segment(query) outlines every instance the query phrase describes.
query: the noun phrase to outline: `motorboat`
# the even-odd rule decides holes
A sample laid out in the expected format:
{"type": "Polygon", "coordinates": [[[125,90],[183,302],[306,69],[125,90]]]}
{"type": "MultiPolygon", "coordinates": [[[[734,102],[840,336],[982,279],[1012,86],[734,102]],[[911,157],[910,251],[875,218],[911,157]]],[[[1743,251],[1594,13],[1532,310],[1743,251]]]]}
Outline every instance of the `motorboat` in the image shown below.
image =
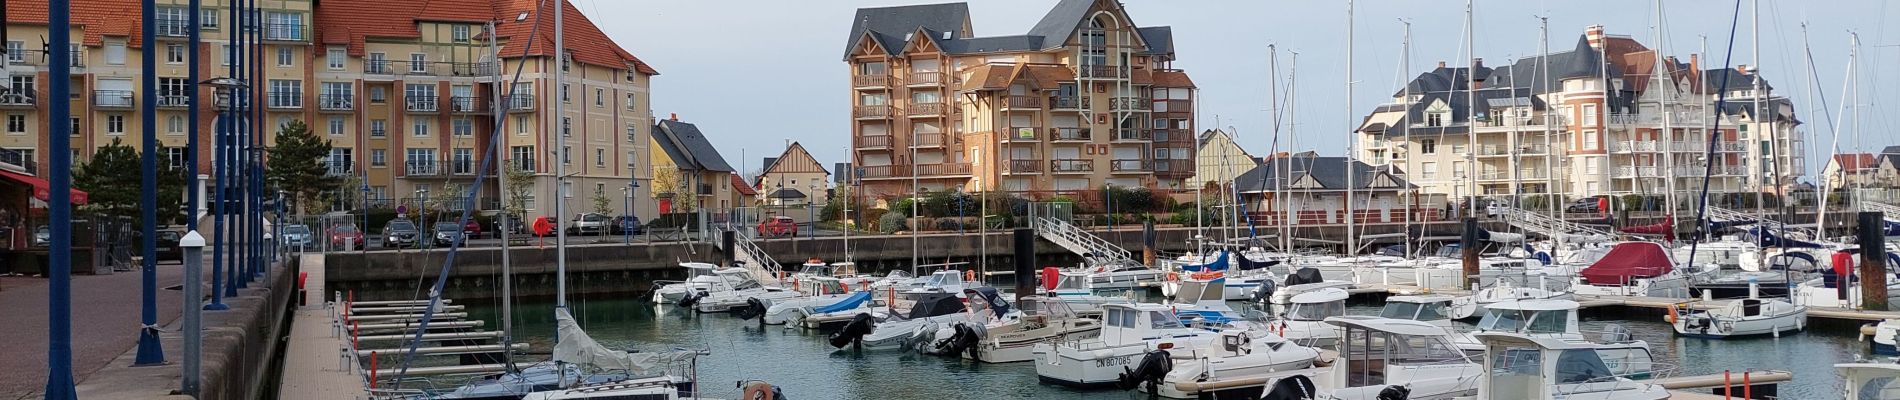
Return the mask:
{"type": "Polygon", "coordinates": [[[721,267],[710,263],[690,262],[685,262],[678,264],[687,270],[687,279],[680,281],[655,281],[653,293],[650,300],[660,304],[671,304],[677,302],[687,294],[698,289],[707,289],[722,280],[712,273],[721,267]]]}
{"type": "Polygon", "coordinates": [[[1260,396],[1262,382],[1268,388],[1277,388],[1283,385],[1313,384],[1312,398],[1346,400],[1378,400],[1394,386],[1402,387],[1411,399],[1442,399],[1476,395],[1483,370],[1477,359],[1459,350],[1439,327],[1422,321],[1365,316],[1330,317],[1325,321],[1342,329],[1345,333],[1336,357],[1327,364],[1308,369],[1261,377],[1176,384],[1194,389],[1224,390],[1216,393],[1218,398],[1227,398],[1227,394],[1260,396]]]}
{"type": "Polygon", "coordinates": [[[1646,341],[1634,339],[1628,330],[1619,325],[1609,325],[1600,335],[1601,342],[1591,342],[1581,330],[1577,313],[1580,306],[1577,302],[1568,300],[1507,300],[1490,305],[1471,336],[1457,336],[1454,343],[1469,353],[1483,351],[1485,346],[1475,335],[1484,332],[1503,332],[1537,338],[1546,338],[1583,344],[1597,351],[1599,359],[1607,363],[1614,373],[1625,376],[1645,376],[1653,367],[1654,361],[1646,341]]]}
{"type": "Polygon", "coordinates": [[[484,376],[461,385],[450,391],[437,394],[427,397],[439,399],[478,400],[505,400],[519,399],[538,388],[559,387],[567,387],[616,381],[628,379],[627,374],[619,372],[595,373],[591,374],[581,370],[580,365],[560,363],[536,363],[519,369],[518,371],[484,376]]]}
{"type": "MultiPolygon", "coordinates": [[[[1453,319],[1463,319],[1481,317],[1488,305],[1507,300],[1525,300],[1548,299],[1573,300],[1574,296],[1568,290],[1554,290],[1550,288],[1551,279],[1540,275],[1526,276],[1526,279],[1537,279],[1540,287],[1526,287],[1515,284],[1510,280],[1500,280],[1490,286],[1476,291],[1469,295],[1455,297],[1452,301],[1449,313],[1453,319]]],[[[1570,283],[1566,280],[1557,282],[1561,286],[1567,287],[1570,283]]]]}
{"type": "Polygon", "coordinates": [[[1324,322],[1327,318],[1345,315],[1345,303],[1349,294],[1343,289],[1329,288],[1296,295],[1292,299],[1292,304],[1280,318],[1269,325],[1276,333],[1304,346],[1330,348],[1337,344],[1342,332],[1334,325],[1324,322]]]}
{"type": "MultiPolygon", "coordinates": [[[[1795,301],[1806,306],[1851,309],[1859,309],[1861,300],[1860,267],[1860,249],[1856,247],[1833,250],[1814,249],[1807,257],[1794,257],[1801,260],[1813,259],[1818,264],[1819,276],[1803,282],[1793,289],[1796,293],[1795,301]],[[1812,257],[1819,254],[1823,257],[1812,257]]],[[[1890,304],[1900,302],[1900,275],[1893,272],[1900,268],[1900,255],[1888,248],[1886,275],[1887,291],[1890,304]]]]}
{"type": "MultiPolygon", "coordinates": [[[[1046,342],[1090,339],[1098,336],[1102,325],[1099,320],[1079,316],[1060,299],[1038,296],[1025,297],[1016,302],[1016,306],[1023,311],[1017,318],[993,318],[994,312],[987,304],[992,296],[984,295],[971,298],[978,315],[968,320],[955,322],[941,327],[932,335],[933,340],[923,343],[925,353],[954,356],[990,363],[1028,362],[1034,358],[1033,349],[1036,344],[1046,342]]],[[[995,289],[983,288],[978,291],[988,290],[993,293],[995,289]]]]}
{"type": "Polygon", "coordinates": [[[897,295],[900,299],[918,299],[927,294],[949,294],[961,296],[965,288],[970,287],[965,278],[974,278],[974,270],[940,269],[929,274],[918,278],[915,282],[907,287],[899,286],[895,288],[897,295]]]}
{"type": "Polygon", "coordinates": [[[1100,334],[1095,338],[1039,343],[1033,347],[1032,352],[1039,380],[1045,383],[1082,388],[1100,388],[1116,385],[1127,367],[1132,367],[1151,350],[1165,350],[1194,347],[1212,341],[1215,332],[1184,325],[1177,317],[1172,307],[1163,304],[1141,303],[1137,304],[1108,304],[1103,306],[1103,323],[1100,334]]]}
{"type": "Polygon", "coordinates": [[[1900,364],[1892,362],[1858,362],[1834,364],[1834,367],[1845,382],[1845,400],[1890,399],[1900,398],[1900,364]]]}
{"type": "Polygon", "coordinates": [[[1205,325],[1238,328],[1246,328],[1254,325],[1250,319],[1232,308],[1222,297],[1225,292],[1223,278],[1209,281],[1197,281],[1193,280],[1180,282],[1179,287],[1169,304],[1175,311],[1178,318],[1191,325],[1205,325]]]}
{"type": "Polygon", "coordinates": [[[1160,269],[1139,265],[1098,265],[1084,270],[1088,278],[1089,290],[1113,290],[1146,288],[1161,283],[1168,273],[1160,269]]]}
{"type": "Polygon", "coordinates": [[[1609,249],[1608,253],[1577,273],[1571,289],[1579,295],[1607,295],[1688,298],[1690,275],[1678,267],[1675,258],[1661,244],[1653,242],[1632,241],[1618,243],[1609,249]]]}
{"type": "Polygon", "coordinates": [[[752,272],[743,268],[723,268],[712,272],[719,280],[703,287],[694,287],[692,292],[680,299],[678,304],[683,307],[689,307],[698,312],[705,313],[729,312],[745,308],[755,309],[760,312],[766,311],[773,302],[787,300],[802,297],[798,291],[785,288],[765,285],[756,280],[752,272]]]}
{"type": "Polygon", "coordinates": [[[1299,345],[1279,336],[1257,329],[1227,329],[1219,332],[1208,343],[1182,348],[1150,350],[1133,368],[1127,367],[1120,378],[1122,388],[1133,387],[1161,397],[1185,399],[1204,398],[1226,398],[1217,390],[1201,390],[1220,386],[1226,382],[1244,382],[1253,378],[1311,369],[1320,355],[1320,351],[1299,345]],[[1164,374],[1156,374],[1163,369],[1168,371],[1164,374]],[[1168,368],[1160,368],[1164,363],[1168,368]]]}
{"type": "Polygon", "coordinates": [[[1448,330],[1456,328],[1454,321],[1450,317],[1450,309],[1455,297],[1448,295],[1434,294],[1424,295],[1404,295],[1387,297],[1378,317],[1384,318],[1419,321],[1448,330]]]}
{"type": "Polygon", "coordinates": [[[1043,295],[1062,301],[1075,313],[1086,316],[1099,316],[1103,304],[1127,303],[1131,301],[1128,296],[1106,296],[1089,288],[1088,274],[1080,271],[1063,269],[1055,267],[1044,267],[1041,276],[1041,287],[1043,295]]]}
{"type": "Polygon", "coordinates": [[[1722,339],[1761,335],[1772,335],[1778,337],[1782,332],[1804,330],[1807,320],[1806,307],[1778,299],[1745,298],[1741,299],[1693,302],[1671,307],[1671,312],[1667,316],[1676,333],[1681,336],[1714,339],[1722,339]],[[1704,303],[1709,309],[1696,309],[1690,305],[1704,303]]]}
{"type": "MultiPolygon", "coordinates": [[[[831,345],[841,349],[847,346],[863,350],[893,350],[909,348],[922,330],[929,327],[933,332],[935,326],[970,318],[964,312],[968,310],[963,299],[958,294],[944,293],[928,293],[919,298],[904,316],[892,315],[879,322],[871,313],[859,313],[837,331],[833,332],[829,339],[831,345]]],[[[998,314],[1007,317],[1008,311],[998,314]]]]}
{"type": "Polygon", "coordinates": [[[1177,291],[1180,283],[1186,281],[1208,282],[1215,280],[1223,281],[1222,300],[1247,300],[1264,292],[1269,295],[1275,291],[1274,275],[1264,267],[1247,270],[1233,268],[1233,261],[1244,257],[1222,250],[1209,259],[1193,263],[1177,264],[1185,276],[1171,273],[1167,282],[1162,285],[1164,295],[1171,295],[1177,291]]]}
{"type": "Polygon", "coordinates": [[[1251,297],[1257,301],[1263,299],[1271,305],[1292,305],[1292,298],[1298,295],[1328,289],[1338,289],[1343,290],[1352,288],[1354,284],[1350,281],[1325,279],[1322,271],[1316,268],[1307,267],[1301,268],[1286,276],[1284,284],[1280,285],[1271,292],[1257,292],[1251,297]]]}
{"type": "Polygon", "coordinates": [[[1663,400],[1673,395],[1660,384],[1647,382],[1651,373],[1647,371],[1640,375],[1618,372],[1613,361],[1602,358],[1599,351],[1590,343],[1505,332],[1479,332],[1476,337],[1484,347],[1484,360],[1482,372],[1476,400],[1526,400],[1594,399],[1663,400]]]}
{"type": "Polygon", "coordinates": [[[1900,355],[1900,347],[1896,347],[1896,343],[1900,341],[1900,319],[1885,319],[1877,323],[1862,327],[1863,333],[1860,339],[1868,341],[1871,353],[1877,355],[1900,355]],[[1871,334],[1866,333],[1871,330],[1871,334]]]}
{"type": "Polygon", "coordinates": [[[801,292],[816,294],[806,297],[777,301],[770,305],[762,317],[765,324],[797,326],[816,329],[829,325],[847,322],[858,313],[869,313],[880,316],[888,313],[886,307],[878,305],[874,291],[867,288],[852,292],[838,277],[813,277],[798,281],[801,292]]]}
{"type": "Polygon", "coordinates": [[[800,266],[800,271],[780,281],[788,281],[806,295],[811,296],[834,294],[840,294],[832,288],[840,287],[851,289],[869,289],[871,284],[882,279],[858,274],[854,262],[840,262],[828,264],[817,258],[812,258],[800,266]],[[819,280],[821,279],[836,282],[836,286],[827,285],[811,286],[801,285],[808,280],[819,280]]]}

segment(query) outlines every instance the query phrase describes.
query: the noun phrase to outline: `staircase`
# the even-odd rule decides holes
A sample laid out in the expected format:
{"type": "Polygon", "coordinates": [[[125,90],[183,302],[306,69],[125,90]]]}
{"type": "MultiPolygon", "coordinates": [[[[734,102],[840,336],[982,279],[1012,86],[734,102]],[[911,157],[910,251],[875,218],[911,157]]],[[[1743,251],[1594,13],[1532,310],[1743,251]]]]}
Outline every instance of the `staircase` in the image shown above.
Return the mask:
{"type": "Polygon", "coordinates": [[[1112,243],[1061,220],[1047,217],[1033,217],[1032,226],[1039,236],[1068,250],[1082,256],[1092,265],[1139,265],[1130,252],[1112,243]]]}
{"type": "MultiPolygon", "coordinates": [[[[755,280],[767,285],[778,285],[778,275],[782,270],[782,266],[754,243],[748,233],[741,230],[734,230],[734,249],[720,249],[724,251],[732,252],[735,262],[741,263],[753,276],[755,280]]],[[[712,242],[717,246],[723,244],[718,239],[712,242]]]]}
{"type": "Polygon", "coordinates": [[[1881,212],[1884,218],[1890,220],[1900,220],[1900,206],[1873,201],[1862,200],[1857,204],[1865,211],[1874,211],[1881,212]]]}
{"type": "Polygon", "coordinates": [[[1593,226],[1574,223],[1535,212],[1512,207],[1501,207],[1499,211],[1503,219],[1512,226],[1525,231],[1537,233],[1549,237],[1555,237],[1566,234],[1576,234],[1614,236],[1609,232],[1593,226]]]}

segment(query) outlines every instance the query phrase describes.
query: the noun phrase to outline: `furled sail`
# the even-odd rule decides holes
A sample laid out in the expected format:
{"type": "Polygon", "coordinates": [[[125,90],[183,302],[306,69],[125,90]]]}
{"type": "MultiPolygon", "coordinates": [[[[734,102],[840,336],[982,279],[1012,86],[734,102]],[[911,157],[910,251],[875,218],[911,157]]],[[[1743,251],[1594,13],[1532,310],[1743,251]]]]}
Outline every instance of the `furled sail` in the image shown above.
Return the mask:
{"type": "Polygon", "coordinates": [[[680,365],[696,356],[696,351],[677,351],[646,353],[634,353],[606,348],[591,338],[580,326],[566,308],[557,308],[556,313],[559,334],[557,343],[553,350],[553,357],[555,361],[603,370],[616,370],[625,371],[633,376],[651,376],[665,373],[669,367],[680,365]]]}

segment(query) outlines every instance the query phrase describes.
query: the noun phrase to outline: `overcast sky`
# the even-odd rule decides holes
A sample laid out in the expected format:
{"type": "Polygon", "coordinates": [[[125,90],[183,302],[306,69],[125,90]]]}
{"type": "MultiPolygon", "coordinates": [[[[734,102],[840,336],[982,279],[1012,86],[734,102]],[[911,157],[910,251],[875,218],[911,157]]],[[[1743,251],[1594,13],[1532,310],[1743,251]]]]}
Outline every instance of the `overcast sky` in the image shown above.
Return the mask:
{"type": "MultiPolygon", "coordinates": [[[[778,155],[786,138],[804,143],[825,165],[844,160],[849,136],[848,72],[841,58],[855,8],[936,3],[910,0],[572,0],[617,42],[661,72],[653,81],[653,110],[660,119],[672,113],[700,126],[731,164],[756,170],[761,158],[778,155]]],[[[1329,154],[1345,154],[1350,126],[1401,86],[1402,17],[1412,22],[1411,76],[1430,69],[1441,59],[1460,66],[1473,54],[1464,45],[1464,2],[1458,1],[1386,0],[1358,1],[1352,112],[1346,112],[1346,4],[1342,1],[1239,1],[1126,0],[1130,16],[1139,26],[1173,26],[1178,67],[1186,70],[1201,89],[1199,127],[1234,127],[1249,152],[1266,153],[1273,122],[1267,111],[1270,76],[1268,44],[1278,45],[1282,91],[1294,66],[1292,52],[1298,52],[1297,96],[1283,146],[1329,154]]],[[[1731,63],[1757,65],[1777,91],[1796,100],[1809,140],[1811,175],[1834,146],[1827,118],[1839,113],[1849,55],[1849,31],[1861,35],[1861,133],[1858,141],[1843,127],[1839,146],[1842,152],[1873,151],[1893,143],[1895,89],[1892,63],[1900,54],[1900,38],[1884,34],[1895,11],[1878,0],[1832,1],[1762,0],[1759,63],[1752,52],[1751,4],[1743,0],[1731,63]],[[1806,21],[1817,80],[1805,78],[1802,22],[1806,21]],[[1829,107],[1824,114],[1811,90],[1824,91],[1829,107]]],[[[1628,35],[1653,48],[1657,43],[1655,2],[1630,0],[1562,1],[1477,1],[1476,55],[1492,67],[1538,53],[1538,15],[1549,16],[1551,49],[1572,48],[1587,24],[1603,24],[1610,35],[1628,35]]],[[[1723,66],[1735,1],[1684,0],[1665,3],[1664,52],[1684,58],[1706,46],[1705,69],[1723,66]]],[[[975,36],[1021,35],[1047,12],[1056,0],[969,0],[975,36]]]]}

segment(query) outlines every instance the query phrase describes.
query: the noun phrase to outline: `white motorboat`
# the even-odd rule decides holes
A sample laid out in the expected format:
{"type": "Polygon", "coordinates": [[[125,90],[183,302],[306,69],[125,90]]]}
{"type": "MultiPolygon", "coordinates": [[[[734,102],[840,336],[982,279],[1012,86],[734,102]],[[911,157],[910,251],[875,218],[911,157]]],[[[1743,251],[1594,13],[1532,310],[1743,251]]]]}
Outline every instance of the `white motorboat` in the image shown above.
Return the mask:
{"type": "Polygon", "coordinates": [[[1032,351],[1039,380],[1046,383],[1083,388],[1098,388],[1116,385],[1127,367],[1131,367],[1149,351],[1193,347],[1212,341],[1215,332],[1184,326],[1176,316],[1173,309],[1167,305],[1144,303],[1140,304],[1108,304],[1103,306],[1104,320],[1100,335],[1096,338],[1035,344],[1032,351]]]}
{"type": "Polygon", "coordinates": [[[1842,363],[1833,365],[1845,381],[1845,400],[1892,399],[1900,398],[1900,364],[1892,362],[1860,362],[1856,363],[1842,363]]]}
{"type": "Polygon", "coordinates": [[[1266,382],[1267,387],[1274,388],[1282,384],[1295,385],[1311,383],[1318,399],[1357,400],[1379,400],[1381,395],[1393,385],[1407,389],[1408,398],[1425,399],[1442,399],[1476,395],[1483,370],[1475,358],[1459,350],[1438,326],[1420,321],[1363,316],[1330,317],[1326,322],[1340,327],[1345,333],[1337,357],[1327,365],[1268,376],[1178,384],[1199,389],[1219,390],[1225,388],[1235,388],[1216,393],[1217,398],[1227,394],[1258,396],[1261,391],[1258,382],[1266,382]]]}
{"type": "Polygon", "coordinates": [[[933,333],[938,325],[970,319],[964,300],[957,295],[946,293],[923,294],[904,316],[892,315],[882,321],[877,321],[871,313],[856,314],[853,319],[830,336],[830,344],[841,349],[850,346],[855,349],[876,351],[905,349],[911,347],[925,329],[933,333]]]}
{"type": "Polygon", "coordinates": [[[1252,297],[1257,300],[1264,299],[1269,303],[1275,305],[1292,305],[1292,298],[1298,295],[1328,289],[1338,289],[1343,290],[1352,288],[1353,282],[1346,280],[1340,280],[1324,279],[1324,273],[1317,268],[1301,268],[1285,278],[1284,284],[1278,286],[1269,291],[1256,291],[1252,297]]]}
{"type": "MultiPolygon", "coordinates": [[[[1794,259],[1815,263],[1821,272],[1820,276],[1803,282],[1796,289],[1796,302],[1808,306],[1853,309],[1861,308],[1860,259],[1858,247],[1833,250],[1813,249],[1808,252],[1794,253],[1783,253],[1794,259]],[[1848,279],[1841,279],[1844,271],[1848,279]]],[[[1893,273],[1900,268],[1900,254],[1896,254],[1890,242],[1888,247],[1886,275],[1887,291],[1890,304],[1900,303],[1900,274],[1893,273]]]]}
{"type": "Polygon", "coordinates": [[[989,295],[971,298],[979,316],[940,327],[923,349],[925,353],[956,356],[988,363],[1003,363],[1029,361],[1033,359],[1033,347],[1039,343],[1089,339],[1099,336],[1101,326],[1100,320],[1079,316],[1059,299],[1036,296],[1025,297],[1017,302],[1016,306],[1023,311],[1017,318],[993,318],[994,312],[987,306],[989,295]]]}
{"type": "MultiPolygon", "coordinates": [[[[1449,312],[1450,316],[1455,319],[1473,318],[1482,316],[1487,306],[1501,301],[1514,300],[1554,299],[1571,300],[1574,296],[1567,291],[1549,289],[1549,285],[1552,281],[1543,276],[1533,275],[1525,278],[1538,280],[1540,287],[1525,287],[1515,284],[1510,280],[1500,280],[1490,286],[1479,290],[1470,295],[1453,298],[1449,312]]],[[[1566,288],[1569,282],[1557,282],[1566,288]]]]}
{"type": "Polygon", "coordinates": [[[1613,324],[1600,334],[1602,342],[1592,342],[1581,332],[1577,311],[1581,305],[1571,300],[1507,300],[1490,305],[1471,336],[1455,336],[1454,341],[1460,348],[1473,353],[1484,350],[1484,344],[1476,339],[1476,334],[1484,332],[1503,332],[1537,338],[1545,338],[1578,343],[1596,350],[1600,359],[1618,375],[1642,377],[1653,369],[1654,361],[1646,342],[1633,339],[1627,329],[1613,324]]]}
{"type": "Polygon", "coordinates": [[[1324,322],[1327,318],[1341,316],[1345,314],[1345,303],[1349,294],[1343,289],[1329,288],[1302,294],[1292,297],[1292,304],[1280,319],[1269,325],[1275,333],[1303,346],[1329,348],[1336,345],[1342,333],[1337,326],[1324,322]]]}
{"type": "Polygon", "coordinates": [[[677,302],[688,293],[700,288],[708,288],[722,280],[712,273],[720,267],[711,263],[688,262],[678,264],[688,270],[688,278],[683,281],[655,281],[653,293],[650,300],[656,303],[665,304],[671,304],[677,302]]]}
{"type": "Polygon", "coordinates": [[[1503,332],[1482,332],[1475,335],[1484,347],[1484,370],[1490,373],[1478,374],[1480,382],[1476,400],[1544,400],[1577,399],[1661,400],[1671,398],[1671,393],[1660,384],[1644,382],[1652,374],[1647,371],[1638,375],[1616,372],[1611,361],[1601,358],[1596,348],[1589,343],[1503,332]]]}
{"type": "Polygon", "coordinates": [[[1102,265],[1086,269],[1090,290],[1105,290],[1138,289],[1156,285],[1162,282],[1166,275],[1166,271],[1141,265],[1102,265]]]}
{"type": "Polygon", "coordinates": [[[843,293],[834,289],[842,288],[849,290],[855,289],[859,290],[868,289],[873,283],[883,279],[857,274],[855,262],[840,262],[828,264],[817,258],[813,258],[801,265],[800,271],[780,281],[787,281],[806,295],[811,296],[843,293]],[[803,284],[808,280],[829,278],[827,282],[834,282],[838,285],[827,285],[811,286],[803,284]]]}
{"type": "Polygon", "coordinates": [[[1062,269],[1054,267],[1045,267],[1041,275],[1043,294],[1059,300],[1067,304],[1072,311],[1080,315],[1089,316],[1100,316],[1101,306],[1105,304],[1128,303],[1132,301],[1126,296],[1104,296],[1088,287],[1088,274],[1080,271],[1062,269]]]}
{"type": "Polygon", "coordinates": [[[847,322],[858,313],[886,314],[888,310],[877,304],[874,293],[868,289],[849,292],[838,277],[815,277],[798,280],[801,293],[826,293],[799,298],[777,301],[770,305],[762,317],[766,324],[779,325],[784,324],[816,329],[828,324],[847,322]]]}
{"type": "Polygon", "coordinates": [[[1378,316],[1384,318],[1419,321],[1450,330],[1457,328],[1449,314],[1451,305],[1455,298],[1449,295],[1436,294],[1414,295],[1388,296],[1378,316]]]}
{"type": "Polygon", "coordinates": [[[965,288],[970,287],[966,281],[966,277],[973,278],[974,272],[970,270],[940,269],[928,275],[920,277],[907,287],[903,286],[896,286],[897,296],[901,299],[917,299],[927,294],[950,294],[962,296],[965,288]]]}
{"type": "Polygon", "coordinates": [[[802,297],[797,291],[779,287],[766,286],[755,280],[752,272],[742,268],[723,268],[713,272],[720,280],[703,287],[694,287],[692,292],[680,299],[679,304],[684,307],[690,307],[698,312],[705,313],[727,312],[745,308],[755,308],[760,312],[766,311],[772,303],[802,297]]]}
{"type": "Polygon", "coordinates": [[[1746,298],[1742,299],[1706,301],[1713,309],[1697,310],[1687,306],[1671,306],[1671,312],[1667,316],[1676,333],[1681,336],[1714,339],[1722,339],[1761,335],[1772,335],[1778,337],[1782,332],[1804,330],[1806,323],[1806,307],[1778,299],[1746,298]]]}
{"type": "Polygon", "coordinates": [[[1218,280],[1223,282],[1222,300],[1249,300],[1259,292],[1271,293],[1275,291],[1275,276],[1266,268],[1258,268],[1247,270],[1233,268],[1233,261],[1244,257],[1225,251],[1220,251],[1211,258],[1205,259],[1188,255],[1183,257],[1192,257],[1195,262],[1177,264],[1185,276],[1171,274],[1168,281],[1162,285],[1164,295],[1173,295],[1178,289],[1179,283],[1190,281],[1207,282],[1218,280]]]}
{"type": "Polygon", "coordinates": [[[1895,346],[1900,340],[1900,319],[1886,319],[1877,323],[1862,327],[1863,333],[1861,339],[1868,341],[1871,353],[1877,355],[1900,355],[1900,347],[1895,346]],[[1866,330],[1872,330],[1872,335],[1866,334],[1866,330]]]}
{"type": "Polygon", "coordinates": [[[1321,354],[1318,350],[1293,343],[1279,336],[1257,329],[1228,329],[1220,332],[1210,341],[1201,345],[1182,348],[1153,350],[1147,353],[1135,367],[1127,367],[1120,381],[1123,387],[1136,387],[1143,391],[1164,397],[1185,399],[1215,397],[1225,397],[1199,388],[1206,386],[1217,387],[1219,383],[1310,369],[1321,354]],[[1157,374],[1164,363],[1170,371],[1163,374],[1157,374]]]}
{"type": "Polygon", "coordinates": [[[1602,257],[1577,273],[1571,290],[1577,295],[1607,295],[1688,298],[1690,275],[1680,268],[1671,253],[1659,243],[1635,241],[1617,243],[1602,257]]]}

